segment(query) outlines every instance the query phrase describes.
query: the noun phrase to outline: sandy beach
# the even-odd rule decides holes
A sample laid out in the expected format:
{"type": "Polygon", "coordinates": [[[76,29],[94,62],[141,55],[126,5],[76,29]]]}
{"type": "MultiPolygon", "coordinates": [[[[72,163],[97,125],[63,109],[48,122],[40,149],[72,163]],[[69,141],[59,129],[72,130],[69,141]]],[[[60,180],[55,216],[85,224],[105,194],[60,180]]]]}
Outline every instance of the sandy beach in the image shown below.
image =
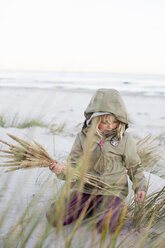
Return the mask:
{"type": "MultiPolygon", "coordinates": [[[[7,132],[24,139],[31,140],[35,140],[39,143],[42,144],[49,154],[60,161],[65,161],[67,155],[70,150],[76,134],[81,128],[84,118],[84,111],[94,91],[68,90],[56,89],[52,90],[44,89],[8,88],[0,88],[0,116],[2,116],[6,122],[6,127],[0,127],[0,139],[5,140],[11,143],[11,139],[7,136],[7,132]],[[13,118],[17,118],[17,121],[21,121],[31,119],[38,119],[43,121],[48,126],[44,127],[35,127],[20,129],[11,126],[13,118]],[[54,129],[54,133],[50,132],[54,129]]],[[[146,96],[138,94],[126,94],[122,94],[127,108],[130,122],[129,132],[132,132],[136,140],[143,138],[150,133],[154,137],[159,136],[160,140],[159,144],[162,150],[165,148],[165,114],[164,110],[165,104],[165,98],[160,96],[146,96]]],[[[6,208],[13,190],[16,186],[23,187],[23,191],[20,191],[20,194],[14,205],[13,212],[15,213],[26,205],[33,197],[41,186],[45,178],[50,176],[50,180],[53,184],[55,182],[56,176],[47,169],[32,169],[34,170],[12,172],[12,177],[6,189],[5,193],[1,192],[1,211],[6,208]],[[25,185],[23,178],[25,178],[28,174],[30,177],[25,185]]],[[[165,186],[165,175],[165,164],[162,159],[161,164],[160,173],[163,177],[161,178],[156,175],[151,175],[150,188],[151,192],[165,186]]],[[[5,234],[12,223],[13,217],[12,213],[7,224],[6,224],[0,236],[5,236],[5,234]]],[[[0,167],[1,173],[1,188],[9,174],[4,173],[4,169],[0,167]]],[[[51,201],[50,197],[51,187],[50,192],[45,193],[42,201],[51,201]]],[[[145,173],[148,178],[150,173],[145,173]]],[[[123,231],[124,236],[126,231],[123,231]]]]}
{"type": "MultiPolygon", "coordinates": [[[[14,88],[0,88],[0,115],[7,121],[7,127],[5,128],[0,127],[1,133],[1,139],[7,139],[6,133],[10,133],[18,135],[20,138],[35,139],[45,147],[52,154],[53,145],[52,140],[53,135],[49,132],[51,128],[55,129],[64,125],[63,132],[57,132],[55,139],[55,152],[57,153],[62,150],[67,153],[70,149],[75,136],[78,131],[80,131],[84,120],[84,111],[94,91],[62,90],[58,89],[50,90],[46,89],[14,88]],[[14,118],[18,122],[34,119],[40,120],[47,124],[47,128],[39,127],[34,127],[22,129],[12,128],[10,126],[14,118]],[[58,139],[64,139],[61,141],[58,139]]],[[[162,135],[162,142],[164,142],[165,130],[165,114],[164,110],[165,102],[165,98],[156,96],[146,96],[138,94],[121,94],[125,102],[127,108],[129,121],[130,121],[128,132],[132,132],[136,139],[143,138],[150,133],[154,136],[162,135]]]]}

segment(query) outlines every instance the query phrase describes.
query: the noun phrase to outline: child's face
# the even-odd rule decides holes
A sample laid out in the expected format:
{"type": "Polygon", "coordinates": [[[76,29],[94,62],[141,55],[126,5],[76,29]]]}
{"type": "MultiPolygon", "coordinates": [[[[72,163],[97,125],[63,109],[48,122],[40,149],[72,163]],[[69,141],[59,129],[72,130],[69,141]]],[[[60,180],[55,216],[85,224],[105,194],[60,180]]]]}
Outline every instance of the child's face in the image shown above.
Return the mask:
{"type": "Polygon", "coordinates": [[[101,121],[98,127],[101,132],[103,133],[107,133],[112,130],[117,128],[119,125],[119,121],[117,120],[116,119],[114,116],[108,116],[108,118],[101,117],[101,121]]]}

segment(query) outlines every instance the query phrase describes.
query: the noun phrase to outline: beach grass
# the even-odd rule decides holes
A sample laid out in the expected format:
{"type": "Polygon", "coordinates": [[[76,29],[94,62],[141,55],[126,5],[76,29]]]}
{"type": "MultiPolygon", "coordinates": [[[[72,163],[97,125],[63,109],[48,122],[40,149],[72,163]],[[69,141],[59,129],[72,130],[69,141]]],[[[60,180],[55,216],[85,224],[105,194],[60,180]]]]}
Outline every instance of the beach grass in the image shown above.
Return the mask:
{"type": "MultiPolygon", "coordinates": [[[[136,226],[129,227],[131,231],[127,233],[127,236],[120,236],[122,229],[127,222],[128,215],[134,214],[133,209],[134,208],[133,203],[124,210],[118,227],[114,233],[109,233],[106,225],[100,234],[95,227],[96,218],[95,217],[83,220],[87,212],[87,208],[85,208],[78,219],[71,225],[66,227],[62,225],[62,219],[64,208],[64,200],[67,196],[68,187],[67,182],[59,189],[57,194],[52,191],[50,198],[58,203],[58,212],[56,218],[58,218],[58,224],[56,228],[52,227],[46,220],[46,212],[51,201],[43,201],[45,195],[53,186],[50,182],[50,177],[48,176],[41,187],[38,190],[33,198],[26,204],[22,204],[21,211],[16,212],[16,206],[13,213],[13,208],[19,200],[19,193],[22,189],[17,185],[13,191],[14,192],[8,202],[7,207],[3,209],[2,214],[3,218],[1,218],[0,223],[1,238],[0,243],[2,248],[19,247],[54,247],[67,248],[76,247],[75,245],[79,245],[78,247],[85,247],[89,248],[93,247],[112,248],[123,248],[128,247],[132,248],[139,247],[147,247],[148,243],[152,248],[161,247],[161,242],[163,245],[164,235],[163,237],[164,231],[163,230],[155,235],[153,235],[157,228],[162,222],[162,215],[164,212],[163,206],[160,211],[161,202],[164,206],[163,197],[165,194],[165,189],[161,189],[160,191],[148,196],[141,212],[141,208],[135,210],[138,218],[142,217],[142,213],[146,217],[141,219],[140,224],[138,221],[136,226]],[[7,222],[9,222],[7,232],[4,232],[4,227],[7,222]],[[12,224],[9,220],[9,215],[11,218],[12,212],[14,216],[12,224]]],[[[11,174],[7,174],[9,175],[1,186],[1,190],[6,194],[11,179],[11,174]]],[[[4,198],[0,198],[0,204],[3,199],[4,198]]]]}
{"type": "MultiPolygon", "coordinates": [[[[147,196],[144,203],[137,203],[130,201],[126,206],[124,210],[118,227],[114,233],[110,233],[106,225],[100,234],[96,229],[97,215],[87,219],[83,219],[87,216],[87,206],[76,221],[71,225],[67,227],[62,225],[64,212],[65,200],[69,198],[69,193],[71,189],[72,174],[70,170],[66,168],[66,180],[62,187],[57,192],[53,192],[54,185],[50,185],[50,177],[46,178],[43,183],[36,193],[34,198],[29,201],[26,205],[23,205],[21,213],[17,213],[13,223],[9,224],[6,234],[3,230],[5,225],[8,221],[8,216],[12,214],[14,206],[18,200],[20,190],[23,190],[23,187],[15,187],[6,208],[2,212],[3,217],[0,221],[0,229],[3,234],[1,245],[2,248],[19,247],[58,247],[62,248],[83,247],[89,248],[93,247],[106,248],[132,248],[147,247],[149,243],[151,248],[161,247],[164,240],[163,222],[165,221],[165,187],[154,193],[147,196]],[[46,222],[46,213],[51,201],[44,201],[44,195],[52,187],[52,192],[50,199],[56,202],[57,206],[55,217],[58,221],[57,227],[53,228],[50,223],[46,222]],[[128,222],[130,232],[124,237],[120,235],[125,225],[126,227],[128,222]],[[159,233],[154,228],[160,227],[159,233]]],[[[30,143],[12,135],[8,135],[20,145],[18,146],[6,143],[10,148],[8,156],[15,156],[17,164],[16,169],[20,166],[20,161],[25,161],[25,155],[33,153],[33,158],[40,159],[47,158],[47,164],[43,163],[38,163],[38,160],[33,161],[32,166],[28,166],[29,162],[21,165],[21,168],[35,168],[43,165],[47,167],[53,160],[41,145],[36,142],[30,143]]],[[[137,144],[138,148],[139,154],[145,163],[145,168],[152,166],[160,159],[151,138],[147,137],[137,144]]],[[[94,178],[87,177],[87,167],[83,166],[83,168],[76,177],[79,179],[78,189],[80,192],[87,178],[91,180],[95,183],[94,178]]],[[[7,189],[10,184],[10,173],[9,176],[1,186],[0,192],[7,194],[7,189]]],[[[89,149],[92,144],[89,141],[82,164],[87,164],[89,159],[89,149]]],[[[14,163],[11,166],[14,170],[15,165],[14,163]]],[[[6,166],[10,166],[7,162],[6,166]]],[[[0,201],[4,201],[1,197],[0,201]]],[[[4,140],[2,143],[5,145],[4,140]]]]}
{"type": "Polygon", "coordinates": [[[16,128],[21,129],[33,127],[47,127],[48,129],[48,124],[45,123],[40,117],[36,118],[26,118],[24,119],[19,116],[17,112],[10,117],[10,118],[5,115],[6,114],[1,114],[0,117],[0,127],[7,128],[16,128]]]}
{"type": "Polygon", "coordinates": [[[58,124],[52,124],[49,129],[51,134],[56,135],[56,134],[64,132],[64,130],[66,126],[66,122],[62,123],[57,125],[58,124]]]}
{"type": "Polygon", "coordinates": [[[143,165],[144,169],[148,170],[152,168],[153,168],[153,166],[157,164],[163,157],[163,151],[160,147],[159,144],[158,137],[152,137],[151,133],[144,138],[139,140],[136,145],[137,145],[137,151],[139,155],[143,165]]]}

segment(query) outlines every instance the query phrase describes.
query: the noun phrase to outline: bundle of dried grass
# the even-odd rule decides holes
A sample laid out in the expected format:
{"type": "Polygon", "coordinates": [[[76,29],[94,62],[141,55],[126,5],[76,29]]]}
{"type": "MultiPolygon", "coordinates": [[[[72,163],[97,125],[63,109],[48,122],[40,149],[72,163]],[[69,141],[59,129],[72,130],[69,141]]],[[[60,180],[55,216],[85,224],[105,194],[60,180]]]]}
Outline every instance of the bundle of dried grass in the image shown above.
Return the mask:
{"type": "MultiPolygon", "coordinates": [[[[0,167],[13,167],[9,169],[5,172],[9,172],[21,169],[30,169],[40,167],[48,167],[55,161],[40,144],[35,141],[33,142],[34,143],[25,141],[13,135],[9,134],[7,135],[19,144],[19,146],[7,143],[6,141],[0,140],[0,142],[8,146],[10,150],[0,150],[2,152],[8,155],[0,155],[0,157],[9,159],[11,160],[6,161],[2,164],[0,164],[0,167]]],[[[87,183],[99,189],[100,189],[108,191],[109,190],[106,188],[111,188],[111,186],[101,181],[96,177],[86,172],[83,178],[84,183],[87,183]]],[[[65,175],[69,175],[71,181],[72,180],[78,180],[80,177],[82,180],[81,170],[80,172],[79,168],[75,169],[72,168],[66,164],[65,163],[64,169],[63,171],[65,175]]]]}
{"type": "Polygon", "coordinates": [[[19,138],[14,136],[15,135],[8,134],[8,136],[17,142],[20,146],[13,145],[6,142],[2,140],[0,140],[0,142],[8,146],[10,150],[0,150],[2,152],[8,155],[1,155],[0,157],[11,159],[7,161],[0,165],[2,167],[13,167],[6,171],[8,172],[20,169],[26,169],[40,167],[47,167],[55,161],[49,156],[49,155],[46,151],[41,145],[34,141],[34,143],[30,143],[20,139],[19,138]]]}

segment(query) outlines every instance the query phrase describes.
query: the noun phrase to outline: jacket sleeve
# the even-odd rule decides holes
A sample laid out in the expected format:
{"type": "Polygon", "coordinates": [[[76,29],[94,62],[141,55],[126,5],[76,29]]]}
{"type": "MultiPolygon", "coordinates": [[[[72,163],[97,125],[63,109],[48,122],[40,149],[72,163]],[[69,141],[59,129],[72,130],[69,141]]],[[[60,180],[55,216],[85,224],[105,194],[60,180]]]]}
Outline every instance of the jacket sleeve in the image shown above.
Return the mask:
{"type": "Polygon", "coordinates": [[[143,167],[139,156],[137,152],[136,145],[133,139],[130,134],[129,134],[126,142],[124,158],[125,158],[125,166],[126,164],[127,173],[133,184],[133,186],[132,187],[136,194],[139,191],[147,191],[147,182],[143,172],[143,167]]]}
{"type": "Polygon", "coordinates": [[[68,157],[68,162],[70,162],[72,167],[75,168],[81,159],[83,154],[83,150],[81,142],[82,137],[80,136],[82,136],[81,133],[78,133],[71,149],[70,153],[68,157]]]}
{"type": "MultiPolygon", "coordinates": [[[[70,163],[72,168],[75,168],[79,162],[83,154],[83,149],[81,143],[81,137],[80,139],[81,133],[78,133],[75,140],[73,144],[69,155],[67,159],[67,162],[70,163]]],[[[63,173],[59,174],[61,175],[57,175],[58,178],[62,180],[63,180],[67,179],[65,178],[65,174],[63,173]]]]}

